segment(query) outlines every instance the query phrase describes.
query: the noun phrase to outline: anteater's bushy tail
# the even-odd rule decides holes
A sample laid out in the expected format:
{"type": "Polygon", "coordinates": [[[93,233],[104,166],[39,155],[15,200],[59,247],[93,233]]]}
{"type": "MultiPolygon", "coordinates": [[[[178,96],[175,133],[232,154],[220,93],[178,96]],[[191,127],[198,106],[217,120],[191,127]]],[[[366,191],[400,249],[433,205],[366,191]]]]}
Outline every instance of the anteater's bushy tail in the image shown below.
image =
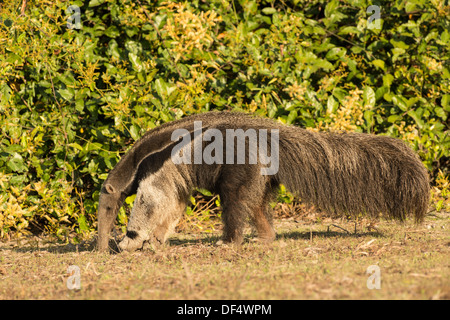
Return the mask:
{"type": "Polygon", "coordinates": [[[408,214],[412,214],[417,222],[422,221],[427,211],[429,200],[429,182],[428,173],[416,154],[400,140],[383,136],[353,133],[319,133],[292,128],[286,139],[280,138],[280,166],[277,178],[287,189],[297,193],[303,201],[314,205],[321,209],[333,214],[350,214],[354,215],[363,214],[376,217],[380,214],[403,221],[408,214]]]}

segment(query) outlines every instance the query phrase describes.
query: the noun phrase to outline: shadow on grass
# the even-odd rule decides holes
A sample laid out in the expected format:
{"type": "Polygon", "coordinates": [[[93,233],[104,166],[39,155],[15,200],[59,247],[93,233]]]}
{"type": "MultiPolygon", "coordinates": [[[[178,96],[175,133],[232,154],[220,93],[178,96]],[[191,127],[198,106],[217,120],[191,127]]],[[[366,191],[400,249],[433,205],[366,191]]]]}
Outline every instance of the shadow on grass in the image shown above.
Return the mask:
{"type": "Polygon", "coordinates": [[[0,247],[0,252],[3,251],[9,250],[20,253],[30,253],[47,252],[57,254],[71,253],[80,252],[96,252],[96,240],[92,240],[80,244],[62,243],[55,241],[54,243],[38,244],[33,244],[29,243],[23,246],[17,246],[10,248],[0,247]]]}
{"type": "MultiPolygon", "coordinates": [[[[276,236],[276,241],[282,239],[289,239],[310,240],[311,237],[316,238],[349,238],[372,237],[378,237],[376,238],[384,237],[383,233],[377,231],[359,232],[354,232],[352,233],[345,230],[341,232],[342,231],[331,231],[330,227],[325,231],[292,231],[278,232],[276,236]]],[[[214,245],[221,240],[221,235],[207,235],[206,237],[193,239],[176,239],[178,238],[169,239],[168,243],[171,245],[176,246],[176,245],[183,246],[195,245],[199,244],[214,245]]],[[[257,235],[246,235],[244,239],[244,243],[250,243],[257,239],[257,235]]]]}
{"type": "Polygon", "coordinates": [[[186,246],[199,244],[210,245],[214,245],[219,241],[222,239],[221,235],[207,235],[205,236],[200,238],[200,237],[193,239],[184,239],[172,238],[168,240],[168,244],[172,246],[186,246]]]}
{"type": "MultiPolygon", "coordinates": [[[[34,245],[29,243],[27,245],[20,247],[18,246],[11,248],[0,247],[0,251],[10,250],[23,253],[47,252],[56,254],[60,254],[80,252],[96,252],[96,239],[94,238],[80,244],[52,243],[47,243],[43,245],[36,242],[34,245]]],[[[344,229],[341,231],[331,231],[330,227],[325,231],[292,231],[278,232],[275,241],[282,239],[288,239],[309,240],[312,238],[345,238],[374,237],[384,237],[384,235],[378,231],[362,232],[350,232],[344,229]]],[[[174,237],[169,239],[166,244],[169,246],[183,246],[201,245],[215,246],[221,239],[221,235],[207,235],[205,236],[200,236],[193,239],[182,239],[174,237]]],[[[118,240],[110,239],[109,245],[111,254],[119,253],[118,246],[118,240]]],[[[258,238],[255,234],[245,236],[244,243],[249,243],[258,238]]]]}
{"type": "Polygon", "coordinates": [[[347,238],[372,237],[384,237],[383,233],[377,232],[356,232],[356,233],[332,231],[288,231],[286,232],[278,233],[276,237],[277,240],[282,239],[300,239],[309,240],[312,238],[334,238],[332,237],[347,238]]]}

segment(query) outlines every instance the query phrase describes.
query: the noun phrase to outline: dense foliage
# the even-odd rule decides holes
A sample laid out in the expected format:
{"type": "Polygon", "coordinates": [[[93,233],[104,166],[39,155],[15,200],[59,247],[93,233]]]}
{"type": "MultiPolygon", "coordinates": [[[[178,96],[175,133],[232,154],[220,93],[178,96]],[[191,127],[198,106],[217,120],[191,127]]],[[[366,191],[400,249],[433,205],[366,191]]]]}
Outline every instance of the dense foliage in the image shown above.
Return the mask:
{"type": "MultiPolygon", "coordinates": [[[[96,212],[100,186],[120,157],[145,131],[166,122],[191,114],[215,109],[240,110],[256,113],[313,130],[348,130],[390,135],[404,139],[416,150],[434,178],[438,180],[444,200],[448,199],[450,80],[449,48],[450,44],[450,7],[447,0],[419,1],[311,0],[307,1],[229,0],[192,1],[108,0],[69,1],[30,0],[21,15],[21,1],[5,0],[0,10],[0,237],[42,230],[63,238],[75,231],[80,235],[96,228],[96,212]]],[[[123,226],[128,218],[123,209],[117,219],[123,226]]]]}

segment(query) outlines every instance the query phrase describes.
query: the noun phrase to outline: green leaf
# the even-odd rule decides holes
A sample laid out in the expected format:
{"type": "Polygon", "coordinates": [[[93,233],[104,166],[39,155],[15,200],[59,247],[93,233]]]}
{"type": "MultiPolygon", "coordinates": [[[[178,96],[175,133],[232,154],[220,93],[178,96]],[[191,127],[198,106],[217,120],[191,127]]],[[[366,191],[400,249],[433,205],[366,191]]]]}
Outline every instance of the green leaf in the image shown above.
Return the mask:
{"type": "Polygon", "coordinates": [[[142,71],[143,67],[142,63],[139,57],[135,54],[130,52],[128,55],[129,57],[130,62],[131,62],[134,69],[139,72],[142,71]]]}
{"type": "Polygon", "coordinates": [[[390,93],[392,92],[387,91],[389,92],[385,92],[383,95],[383,97],[386,101],[391,102],[393,97],[394,96],[390,93]]]}
{"type": "Polygon", "coordinates": [[[333,89],[333,96],[337,98],[340,103],[342,104],[344,103],[346,98],[348,94],[348,92],[341,88],[337,87],[333,89]]]}
{"type": "Polygon", "coordinates": [[[407,100],[402,96],[398,95],[394,95],[392,98],[392,102],[403,111],[406,111],[407,109],[407,100]]]}
{"type": "MultiPolygon", "coordinates": [[[[209,190],[202,188],[196,188],[196,190],[204,196],[213,196],[213,195],[209,190]]],[[[195,204],[194,202],[193,204],[195,204]]],[[[195,200],[194,201],[195,203],[195,200]]]]}
{"type": "Polygon", "coordinates": [[[371,110],[365,110],[364,113],[364,118],[366,122],[368,131],[374,124],[374,116],[373,118],[374,112],[371,110]]]}
{"type": "Polygon", "coordinates": [[[80,214],[78,217],[77,221],[80,229],[82,231],[89,231],[89,227],[84,214],[80,214]]]}
{"type": "Polygon", "coordinates": [[[441,41],[445,44],[447,44],[449,42],[450,38],[450,32],[448,30],[444,30],[444,31],[441,35],[441,41]]]}
{"type": "Polygon", "coordinates": [[[444,121],[446,120],[448,115],[447,116],[447,112],[445,112],[443,108],[439,107],[438,107],[434,110],[436,114],[436,115],[443,119],[444,121]]]}
{"type": "Polygon", "coordinates": [[[394,79],[394,76],[390,74],[386,74],[384,75],[383,76],[383,86],[388,87],[388,89],[391,85],[394,79]]]}
{"type": "Polygon", "coordinates": [[[338,1],[332,0],[334,1],[331,1],[326,5],[324,13],[326,15],[324,16],[328,18],[330,17],[338,11],[337,9],[339,5],[338,1]]]}
{"type": "Polygon", "coordinates": [[[402,116],[398,115],[390,115],[387,119],[388,122],[393,123],[394,123],[401,120],[402,118],[402,116]]]}
{"type": "Polygon", "coordinates": [[[267,8],[263,8],[262,11],[264,14],[269,15],[275,14],[278,11],[274,8],[270,7],[265,7],[267,8]]]}
{"type": "Polygon", "coordinates": [[[317,59],[314,61],[314,65],[325,70],[325,71],[329,71],[333,70],[333,64],[326,60],[322,59],[317,59]]]}
{"type": "Polygon", "coordinates": [[[374,90],[371,87],[367,86],[364,88],[363,95],[364,106],[368,108],[372,109],[375,107],[376,99],[374,90]]]}
{"type": "Polygon", "coordinates": [[[327,103],[327,113],[329,114],[334,113],[337,109],[339,105],[338,101],[336,101],[331,94],[328,98],[327,103]]]}
{"type": "Polygon", "coordinates": [[[292,110],[289,114],[287,118],[287,119],[286,123],[290,125],[290,124],[294,123],[294,122],[297,118],[298,115],[296,110],[292,110]]]}
{"type": "Polygon", "coordinates": [[[12,52],[8,54],[8,59],[5,61],[8,62],[13,65],[18,64],[23,64],[23,61],[22,57],[12,52]]]}
{"type": "Polygon", "coordinates": [[[138,126],[134,124],[132,126],[131,124],[130,131],[131,136],[136,142],[140,137],[140,130],[139,126],[138,126]]]}
{"type": "Polygon", "coordinates": [[[395,48],[405,49],[405,50],[409,48],[409,45],[406,44],[402,41],[396,41],[393,39],[391,39],[390,42],[394,47],[395,48]]]}
{"type": "Polygon", "coordinates": [[[441,102],[442,108],[443,106],[444,111],[449,112],[450,112],[450,94],[444,94],[442,97],[441,102]]]}
{"type": "Polygon", "coordinates": [[[405,5],[405,12],[408,13],[416,10],[416,5],[415,1],[407,1],[405,5]]]}
{"type": "Polygon", "coordinates": [[[84,148],[80,145],[77,143],[76,142],[68,144],[69,147],[74,147],[72,148],[77,149],[81,151],[84,151],[84,148]]]}
{"type": "Polygon", "coordinates": [[[383,71],[387,70],[385,68],[385,64],[383,60],[377,59],[372,61],[372,64],[378,68],[382,69],[383,71]]]}
{"type": "Polygon", "coordinates": [[[158,30],[162,28],[167,19],[167,14],[160,14],[155,16],[154,21],[155,25],[158,30]]]}
{"type": "Polygon", "coordinates": [[[18,153],[14,152],[12,158],[10,158],[7,165],[12,171],[20,173],[22,172],[26,172],[28,169],[26,165],[24,164],[24,160],[22,156],[18,153]]]}
{"type": "Polygon", "coordinates": [[[160,97],[164,99],[167,97],[167,85],[165,81],[161,78],[159,78],[154,81],[155,89],[160,97]]]}
{"type": "Polygon", "coordinates": [[[74,95],[73,90],[67,89],[61,89],[57,91],[64,99],[68,101],[72,101],[74,95]]]}
{"type": "MultiPolygon", "coordinates": [[[[6,84],[8,83],[3,83],[0,89],[0,103],[1,101],[3,105],[7,105],[7,101],[10,99],[11,93],[11,88],[6,84]]],[[[1,107],[0,109],[1,111],[1,107]]]]}
{"type": "Polygon", "coordinates": [[[91,0],[89,3],[89,7],[95,7],[100,5],[106,2],[106,0],[91,0]]]}
{"type": "Polygon", "coordinates": [[[339,30],[338,34],[341,35],[354,34],[358,34],[358,35],[362,33],[359,29],[353,26],[349,26],[339,29],[339,30]]]}
{"type": "Polygon", "coordinates": [[[415,121],[420,130],[421,129],[422,129],[424,125],[423,121],[417,113],[417,112],[413,110],[409,110],[411,111],[408,111],[408,115],[412,117],[415,121]]]}
{"type": "Polygon", "coordinates": [[[340,47],[335,47],[328,51],[328,52],[326,55],[326,59],[329,60],[336,60],[346,55],[346,50],[340,47]]]}
{"type": "Polygon", "coordinates": [[[118,59],[120,59],[120,54],[118,44],[116,40],[113,39],[109,41],[108,46],[108,51],[109,55],[110,55],[118,59]]]}
{"type": "Polygon", "coordinates": [[[132,205],[134,203],[136,196],[136,194],[134,194],[130,196],[125,199],[125,203],[129,205],[132,205]]]}
{"type": "Polygon", "coordinates": [[[391,50],[393,54],[392,59],[393,63],[394,62],[398,59],[398,57],[406,52],[406,50],[402,48],[395,48],[391,50]]]}
{"type": "Polygon", "coordinates": [[[82,99],[77,99],[75,102],[75,107],[77,111],[81,113],[82,111],[83,113],[84,107],[84,100],[82,99]]]}
{"type": "Polygon", "coordinates": [[[377,100],[381,99],[384,95],[385,94],[388,92],[389,92],[389,87],[383,86],[379,87],[376,91],[375,96],[376,100],[377,100]]]}
{"type": "Polygon", "coordinates": [[[113,25],[109,27],[105,30],[105,35],[111,38],[115,38],[119,36],[120,34],[120,32],[118,28],[114,25],[113,25]]]}

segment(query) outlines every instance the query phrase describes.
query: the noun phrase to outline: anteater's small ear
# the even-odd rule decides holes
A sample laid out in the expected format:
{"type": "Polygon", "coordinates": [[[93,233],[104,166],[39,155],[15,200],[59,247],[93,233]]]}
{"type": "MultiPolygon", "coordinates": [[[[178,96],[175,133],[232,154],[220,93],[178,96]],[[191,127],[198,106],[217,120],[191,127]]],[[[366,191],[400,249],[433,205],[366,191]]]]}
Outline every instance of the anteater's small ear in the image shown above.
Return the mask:
{"type": "Polygon", "coordinates": [[[116,193],[116,189],[110,184],[106,184],[105,187],[106,192],[109,194],[111,194],[116,193]]]}

